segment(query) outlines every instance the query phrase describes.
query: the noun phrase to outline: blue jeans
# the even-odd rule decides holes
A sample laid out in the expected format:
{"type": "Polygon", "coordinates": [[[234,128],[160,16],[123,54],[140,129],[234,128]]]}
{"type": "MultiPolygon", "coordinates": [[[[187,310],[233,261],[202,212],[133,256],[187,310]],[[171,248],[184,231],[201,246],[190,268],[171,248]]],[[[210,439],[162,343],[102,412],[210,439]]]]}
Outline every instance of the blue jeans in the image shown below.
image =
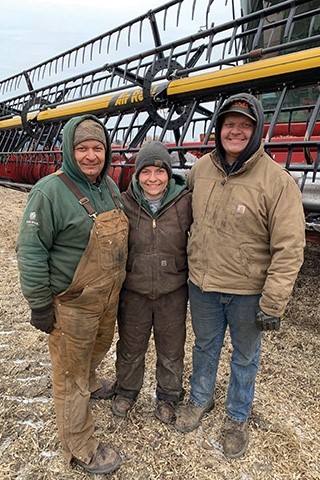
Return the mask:
{"type": "Polygon", "coordinates": [[[191,378],[191,386],[190,401],[197,406],[207,405],[212,402],[221,350],[223,345],[227,326],[229,326],[230,334],[233,350],[231,360],[231,371],[226,403],[226,409],[228,417],[239,422],[246,421],[249,417],[254,396],[255,382],[259,366],[261,339],[261,333],[255,325],[255,319],[256,313],[259,309],[259,301],[260,295],[238,295],[213,292],[204,292],[190,281],[189,286],[189,293],[192,324],[195,336],[195,343],[193,349],[193,370],[191,378]]]}

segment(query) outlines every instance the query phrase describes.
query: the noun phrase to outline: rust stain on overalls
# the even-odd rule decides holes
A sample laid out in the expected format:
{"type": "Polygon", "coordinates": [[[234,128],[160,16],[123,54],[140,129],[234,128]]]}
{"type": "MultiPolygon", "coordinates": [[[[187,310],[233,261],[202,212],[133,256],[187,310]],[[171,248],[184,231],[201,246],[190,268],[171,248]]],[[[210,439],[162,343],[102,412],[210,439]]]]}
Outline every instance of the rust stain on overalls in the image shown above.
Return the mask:
{"type": "Polygon", "coordinates": [[[98,214],[95,219],[88,244],[81,258],[69,289],[54,298],[56,323],[55,328],[49,338],[49,344],[53,373],[53,391],[59,436],[62,444],[63,453],[68,462],[74,457],[88,463],[97,449],[99,442],[94,435],[94,423],[89,405],[90,393],[101,386],[95,375],[95,370],[109,349],[113,339],[120,290],[125,277],[125,270],[127,257],[128,221],[124,213],[118,209],[98,214]]]}

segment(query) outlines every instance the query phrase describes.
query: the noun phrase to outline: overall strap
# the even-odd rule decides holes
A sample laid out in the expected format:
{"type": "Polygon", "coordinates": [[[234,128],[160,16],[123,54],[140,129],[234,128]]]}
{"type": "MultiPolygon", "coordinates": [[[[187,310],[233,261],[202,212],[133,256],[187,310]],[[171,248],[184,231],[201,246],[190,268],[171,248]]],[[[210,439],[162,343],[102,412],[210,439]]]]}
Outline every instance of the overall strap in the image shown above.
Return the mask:
{"type": "Polygon", "coordinates": [[[96,219],[97,215],[97,213],[93,208],[88,198],[84,196],[80,190],[74,183],[66,173],[60,170],[56,172],[56,175],[67,185],[74,194],[78,200],[80,205],[82,205],[87,211],[90,217],[94,220],[96,219]]]}

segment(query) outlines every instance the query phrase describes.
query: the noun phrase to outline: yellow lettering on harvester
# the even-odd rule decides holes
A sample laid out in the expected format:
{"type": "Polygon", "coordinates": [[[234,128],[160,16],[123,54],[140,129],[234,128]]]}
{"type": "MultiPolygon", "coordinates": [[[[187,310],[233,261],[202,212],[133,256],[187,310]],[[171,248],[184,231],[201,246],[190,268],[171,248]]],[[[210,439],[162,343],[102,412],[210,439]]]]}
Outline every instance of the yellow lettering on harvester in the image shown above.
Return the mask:
{"type": "Polygon", "coordinates": [[[137,89],[133,91],[131,97],[131,103],[139,102],[143,101],[143,94],[141,89],[137,89]]]}
{"type": "Polygon", "coordinates": [[[129,96],[130,98],[130,93],[124,93],[120,94],[115,103],[116,107],[118,105],[126,105],[128,102],[129,96]]]}

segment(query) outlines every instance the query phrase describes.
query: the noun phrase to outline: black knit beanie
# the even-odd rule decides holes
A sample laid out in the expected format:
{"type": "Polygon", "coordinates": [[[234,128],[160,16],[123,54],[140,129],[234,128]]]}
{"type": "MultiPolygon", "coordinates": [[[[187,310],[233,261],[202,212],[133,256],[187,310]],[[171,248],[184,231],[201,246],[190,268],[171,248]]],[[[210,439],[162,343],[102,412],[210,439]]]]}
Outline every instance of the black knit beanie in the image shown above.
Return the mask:
{"type": "Polygon", "coordinates": [[[172,164],[171,157],[167,148],[162,142],[158,141],[153,141],[144,144],[141,148],[137,155],[135,163],[135,170],[137,179],[142,169],[148,166],[155,166],[161,168],[165,168],[167,171],[170,179],[172,175],[172,164]]]}

